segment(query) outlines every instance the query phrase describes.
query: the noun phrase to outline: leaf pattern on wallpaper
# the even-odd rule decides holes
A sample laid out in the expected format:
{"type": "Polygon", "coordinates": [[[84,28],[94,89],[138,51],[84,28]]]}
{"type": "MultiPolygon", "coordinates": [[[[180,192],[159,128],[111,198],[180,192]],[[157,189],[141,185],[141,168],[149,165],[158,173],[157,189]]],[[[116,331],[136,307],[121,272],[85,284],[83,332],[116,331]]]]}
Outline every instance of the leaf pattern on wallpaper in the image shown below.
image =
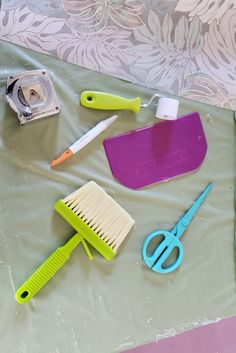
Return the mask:
{"type": "Polygon", "coordinates": [[[134,34],[136,41],[142,43],[135,46],[134,48],[138,57],[132,68],[130,69],[135,78],[148,84],[163,90],[178,94],[181,88],[184,79],[197,70],[197,65],[195,61],[195,57],[202,49],[204,44],[202,23],[198,18],[194,18],[190,23],[186,16],[181,16],[175,26],[170,15],[166,14],[162,22],[160,18],[152,9],[149,13],[147,26],[142,27],[134,30],[134,34]]]}
{"type": "Polygon", "coordinates": [[[198,73],[191,75],[185,80],[184,80],[182,89],[180,93],[181,95],[190,99],[196,100],[200,100],[201,102],[213,105],[217,105],[221,107],[227,107],[233,110],[236,105],[236,95],[232,94],[215,80],[212,76],[205,73],[198,73]]]}
{"type": "Polygon", "coordinates": [[[215,20],[205,35],[205,43],[202,51],[196,55],[196,61],[200,70],[212,74],[213,77],[236,96],[236,10],[229,10],[218,24],[215,20]]]}
{"type": "Polygon", "coordinates": [[[37,14],[37,13],[43,15],[52,16],[54,17],[63,16],[63,8],[61,2],[61,0],[45,0],[41,1],[29,0],[2,0],[3,4],[4,10],[7,10],[14,9],[18,7],[26,6],[33,12],[37,14]]]}
{"type": "Polygon", "coordinates": [[[55,0],[46,0],[42,1],[28,0],[3,0],[0,15],[0,23],[1,27],[0,38],[40,52],[55,56],[73,63],[127,80],[170,93],[184,96],[209,103],[236,109],[236,0],[55,0]]]}
{"type": "Polygon", "coordinates": [[[180,0],[177,5],[175,9],[177,11],[184,12],[188,12],[190,17],[198,16],[204,24],[205,23],[210,23],[214,21],[214,20],[218,20],[229,10],[233,8],[236,8],[236,1],[234,0],[180,0]]]}
{"type": "MultiPolygon", "coordinates": [[[[154,10],[155,8],[155,12],[160,16],[164,16],[167,12],[170,14],[174,11],[177,4],[179,0],[158,0],[160,1],[154,0],[148,0],[148,4],[145,8],[154,10]]],[[[147,5],[147,2],[146,3],[147,5]]]]}
{"type": "Polygon", "coordinates": [[[55,37],[60,43],[57,47],[58,58],[84,66],[87,68],[108,73],[115,73],[121,66],[124,62],[127,65],[131,65],[135,58],[132,44],[129,38],[132,32],[123,30],[113,26],[109,26],[101,32],[92,34],[78,33],[64,33],[56,35],[55,37]]]}
{"type": "MultiPolygon", "coordinates": [[[[7,10],[16,8],[20,6],[23,6],[25,1],[23,0],[2,0],[2,8],[3,6],[5,11],[7,10]]],[[[0,0],[0,4],[1,6],[1,2],[0,0]]]]}
{"type": "Polygon", "coordinates": [[[71,28],[79,32],[90,33],[99,31],[105,28],[109,20],[111,20],[119,26],[128,29],[135,28],[144,24],[140,16],[144,10],[144,0],[63,0],[63,5],[66,12],[71,16],[67,23],[71,28]]]}
{"type": "Polygon", "coordinates": [[[28,7],[22,7],[14,10],[6,11],[1,11],[0,20],[0,26],[1,30],[0,34],[0,38],[2,37],[13,43],[44,53],[48,53],[56,48],[57,44],[55,40],[54,34],[60,31],[63,27],[65,23],[65,19],[57,19],[35,14],[30,11],[28,7]]]}

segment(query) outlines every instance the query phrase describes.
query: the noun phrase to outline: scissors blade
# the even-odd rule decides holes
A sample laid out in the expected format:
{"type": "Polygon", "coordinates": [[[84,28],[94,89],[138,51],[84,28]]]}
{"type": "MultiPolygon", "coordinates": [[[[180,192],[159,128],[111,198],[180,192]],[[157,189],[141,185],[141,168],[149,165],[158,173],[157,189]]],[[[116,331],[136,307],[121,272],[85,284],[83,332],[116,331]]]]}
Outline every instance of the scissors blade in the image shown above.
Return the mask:
{"type": "Polygon", "coordinates": [[[213,185],[211,182],[204,190],[201,194],[195,201],[189,209],[185,214],[179,221],[176,225],[171,232],[172,233],[178,238],[180,238],[197,212],[213,187],[213,185]]]}

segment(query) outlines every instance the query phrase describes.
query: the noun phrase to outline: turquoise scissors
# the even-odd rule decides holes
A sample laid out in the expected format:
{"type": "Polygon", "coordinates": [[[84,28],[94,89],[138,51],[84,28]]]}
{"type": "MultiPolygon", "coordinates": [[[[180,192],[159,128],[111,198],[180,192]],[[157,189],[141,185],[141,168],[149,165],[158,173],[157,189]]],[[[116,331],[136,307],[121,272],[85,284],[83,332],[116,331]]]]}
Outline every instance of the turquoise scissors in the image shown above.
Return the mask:
{"type": "Polygon", "coordinates": [[[180,240],[181,237],[191,221],[206,198],[213,187],[212,183],[210,183],[196,200],[185,214],[178,222],[175,226],[171,231],[162,230],[158,230],[151,233],[145,238],[142,249],[142,255],[145,262],[153,271],[160,273],[169,273],[173,271],[178,268],[181,263],[183,259],[183,246],[180,240]],[[174,249],[178,249],[178,254],[176,260],[169,266],[165,267],[164,264],[174,249]],[[162,237],[163,239],[160,243],[154,250],[151,254],[148,252],[148,248],[152,240],[158,237],[162,237]]]}

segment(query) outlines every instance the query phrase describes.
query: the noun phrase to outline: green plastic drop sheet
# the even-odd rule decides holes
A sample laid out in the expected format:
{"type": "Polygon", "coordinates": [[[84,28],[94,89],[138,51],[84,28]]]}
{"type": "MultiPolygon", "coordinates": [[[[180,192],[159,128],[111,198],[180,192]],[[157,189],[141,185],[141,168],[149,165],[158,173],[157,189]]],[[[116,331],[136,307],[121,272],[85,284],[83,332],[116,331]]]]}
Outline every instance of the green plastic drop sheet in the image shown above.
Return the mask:
{"type": "Polygon", "coordinates": [[[82,90],[98,90],[130,97],[140,96],[143,102],[148,101],[155,91],[73,65],[2,41],[0,47],[0,216],[0,353],[115,353],[229,316],[236,314],[235,259],[234,233],[235,225],[235,178],[236,172],[235,119],[232,111],[212,107],[187,100],[180,99],[180,115],[199,111],[208,143],[207,157],[199,170],[193,173],[137,191],[127,189],[114,180],[111,174],[102,144],[104,138],[155,123],[155,106],[142,110],[136,115],[127,111],[119,112],[119,119],[79,153],[56,169],[51,171],[49,164],[52,160],[99,121],[112,116],[112,112],[91,110],[80,106],[79,100],[82,90]],[[94,260],[90,262],[82,246],[75,250],[70,260],[30,303],[23,305],[17,304],[14,298],[15,291],[24,281],[53,250],[64,243],[74,234],[73,229],[52,209],[56,200],[71,193],[89,180],[94,180],[128,211],[136,223],[114,260],[107,262],[93,249],[94,260]],[[63,109],[59,115],[21,127],[15,114],[6,103],[4,97],[7,76],[15,73],[44,67],[52,79],[63,109]],[[210,181],[214,184],[214,188],[192,222],[182,239],[184,246],[184,260],[179,270],[164,276],[155,273],[145,266],[141,258],[141,248],[143,240],[150,232],[160,228],[170,229],[210,181]]]}

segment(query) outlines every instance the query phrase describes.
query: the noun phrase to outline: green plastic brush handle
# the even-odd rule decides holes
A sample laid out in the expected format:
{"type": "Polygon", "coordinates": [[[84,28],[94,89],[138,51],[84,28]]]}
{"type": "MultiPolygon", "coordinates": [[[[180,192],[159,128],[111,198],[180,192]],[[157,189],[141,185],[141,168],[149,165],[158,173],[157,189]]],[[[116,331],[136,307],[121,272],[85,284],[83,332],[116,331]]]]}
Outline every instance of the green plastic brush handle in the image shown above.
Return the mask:
{"type": "Polygon", "coordinates": [[[27,302],[37,294],[42,288],[60,269],[69,259],[71,253],[78,244],[82,242],[89,257],[92,259],[92,256],[88,248],[86,243],[80,234],[76,233],[64,246],[60,247],[53,252],[48,258],[21,286],[17,291],[15,296],[18,303],[23,304],[27,302]]]}
{"type": "Polygon", "coordinates": [[[140,109],[141,105],[141,101],[139,97],[134,98],[132,99],[128,99],[120,96],[114,95],[108,93],[96,91],[83,91],[80,97],[80,101],[81,105],[88,108],[102,110],[129,110],[135,113],[137,113],[140,109]]]}

